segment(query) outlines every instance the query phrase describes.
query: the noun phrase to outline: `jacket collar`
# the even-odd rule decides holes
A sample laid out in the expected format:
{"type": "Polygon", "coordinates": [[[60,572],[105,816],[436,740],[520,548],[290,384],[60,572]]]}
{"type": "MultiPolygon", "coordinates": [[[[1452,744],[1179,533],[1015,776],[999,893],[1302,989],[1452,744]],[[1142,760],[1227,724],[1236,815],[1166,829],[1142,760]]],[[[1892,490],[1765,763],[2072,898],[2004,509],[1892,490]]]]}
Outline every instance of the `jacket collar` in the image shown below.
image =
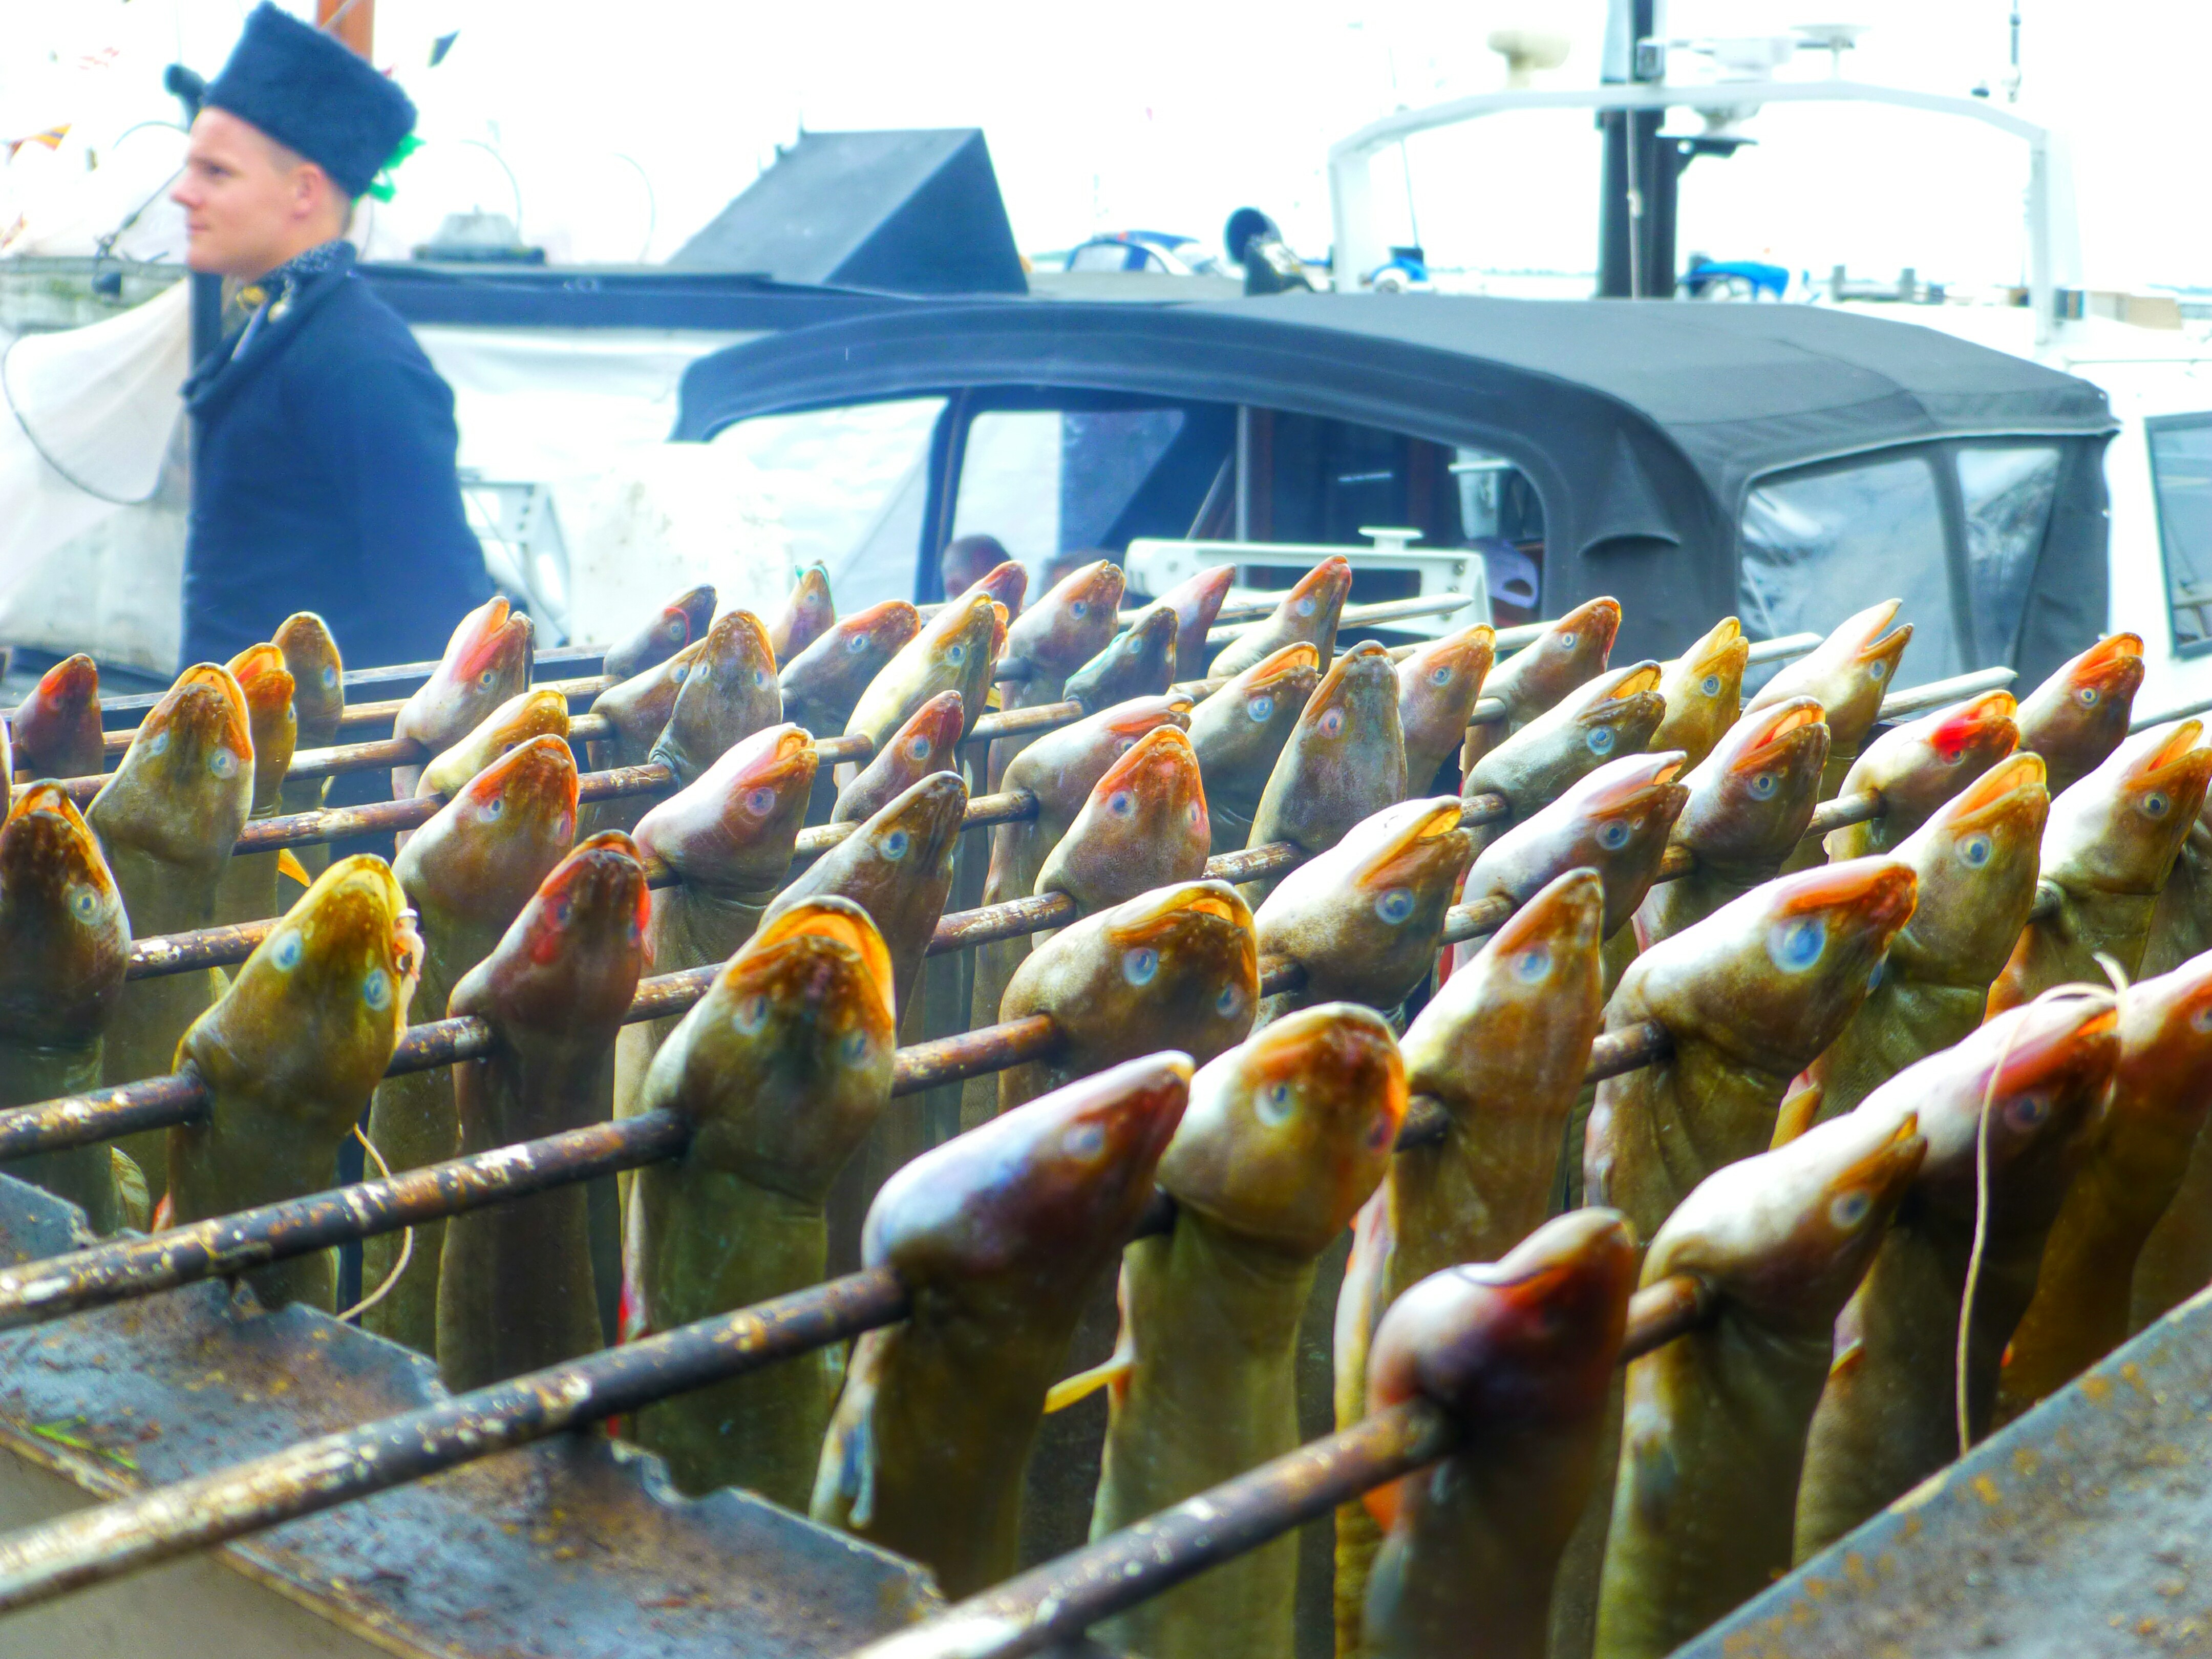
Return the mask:
{"type": "Polygon", "coordinates": [[[350,242],[334,240],[307,251],[249,286],[248,294],[258,289],[262,295],[245,325],[230,336],[190,374],[182,389],[188,411],[202,419],[219,410],[281,355],[307,320],[351,275],[357,256],[350,242]]]}

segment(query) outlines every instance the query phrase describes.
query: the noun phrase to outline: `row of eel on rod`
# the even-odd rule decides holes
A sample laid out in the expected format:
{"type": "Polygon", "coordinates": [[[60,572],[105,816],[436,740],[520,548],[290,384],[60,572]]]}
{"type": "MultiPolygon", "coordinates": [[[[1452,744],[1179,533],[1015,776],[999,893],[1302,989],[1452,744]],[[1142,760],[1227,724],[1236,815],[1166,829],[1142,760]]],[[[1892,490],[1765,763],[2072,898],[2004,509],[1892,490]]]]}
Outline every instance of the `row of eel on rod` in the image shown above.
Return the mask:
{"type": "MultiPolygon", "coordinates": [[[[1483,1425],[1449,1462],[1338,1516],[1338,1647],[1431,1651],[1479,1619],[1518,1651],[1664,1652],[1956,1452],[1954,1361],[1971,1236],[1985,1233],[1965,1345],[1967,1433],[2042,1396],[2212,1273],[2190,1185],[2211,987],[2201,809],[2212,758],[2192,720],[2123,742],[2141,663],[2126,635],[2087,652],[2021,705],[1997,692],[1865,741],[1910,630],[1865,612],[1736,709],[1747,645],[1731,620],[1674,664],[1606,668],[1618,609],[1593,601],[1492,671],[1487,629],[1410,653],[1331,652],[1346,574],[1332,562],[1212,665],[1231,681],[1200,703],[1166,694],[1185,618],[1042,647],[1120,599],[1110,565],[1073,575],[1011,628],[988,583],[882,652],[844,717],[873,749],[833,809],[861,828],[779,891],[818,768],[793,706],[806,585],[773,631],[738,611],[613,691],[663,687],[659,732],[605,760],[668,763],[682,787],[629,823],[578,825],[574,763],[558,730],[531,732],[513,620],[477,617],[394,728],[446,750],[399,787],[453,796],[399,856],[336,865],[191,1018],[174,1054],[213,1098],[163,1149],[168,1214],[181,1223],[319,1189],[374,1089],[371,1137],[398,1164],[508,1145],[605,1115],[676,1113],[686,1146],[634,1176],[622,1219],[625,1332],[665,1330],[821,1278],[838,1177],[883,1122],[897,1030],[950,886],[966,786],[947,767],[1003,653],[1030,641],[1025,702],[1105,682],[1096,714],[986,764],[1039,808],[994,833],[989,892],[1066,894],[1078,920],[973,979],[977,1019],[1049,1019],[1051,1046],[969,1089],[959,1136],[879,1183],[859,1248],[919,1288],[909,1318],[836,1352],[650,1406],[629,1426],[690,1490],[736,1482],[927,1561],[954,1595],[988,1587],[1018,1565],[1023,1473],[1042,1413],[1103,1383],[1110,1404],[1091,1527],[1104,1534],[1288,1449],[1298,1438],[1296,1343],[1325,1253],[1353,1228],[1333,1327],[1338,1418],[1426,1392],[1483,1425]],[[498,1038],[419,1099],[378,1088],[419,975],[498,1038]],[[1697,1276],[1717,1315],[1606,1387],[1637,1274],[1697,1276]],[[1086,1302],[1157,1183],[1177,1219],[1123,1255],[1114,1358],[1054,1387],[1086,1302]],[[640,972],[728,960],[683,1019],[623,1027],[640,972]],[[1582,1087],[1593,1040],[1655,1021],[1668,1040],[1659,1062],[1582,1087]],[[1210,852],[1285,842],[1302,861],[1238,890],[1202,877],[1210,852]],[[1881,811],[1804,843],[1819,799],[1872,792],[1881,811]],[[1466,796],[1411,799],[1462,746],[1466,796]],[[1436,966],[1442,982],[1401,1036],[1390,1022],[1436,966]],[[445,920],[497,888],[507,919],[445,920]],[[2116,994],[2101,963],[2155,976],[2116,994]],[[1486,692],[1507,719],[1468,726],[1486,692]]],[[[179,682],[82,821],[62,790],[26,789],[0,833],[0,924],[49,953],[10,1011],[74,997],[78,1071],[10,1081],[17,1102],[84,1086],[118,984],[134,844],[107,829],[150,771],[274,812],[252,686],[285,675],[284,728],[308,709],[284,641],[179,682]],[[207,687],[221,707],[204,733],[179,714],[207,687]]],[[[412,1306],[397,1282],[390,1334],[432,1351],[457,1388],[515,1375],[599,1346],[588,1213],[573,1188],[454,1220],[412,1306]]],[[[1128,1613],[1102,1634],[1146,1654],[1218,1643],[1289,1652],[1295,1560],[1279,1543],[1128,1613]]],[[[125,1159],[91,1146],[32,1169],[108,1226],[128,1212],[125,1159]]],[[[256,1273],[264,1297],[331,1301],[326,1255],[256,1273]]],[[[820,612],[814,653],[860,657],[870,634],[820,612]]]]}

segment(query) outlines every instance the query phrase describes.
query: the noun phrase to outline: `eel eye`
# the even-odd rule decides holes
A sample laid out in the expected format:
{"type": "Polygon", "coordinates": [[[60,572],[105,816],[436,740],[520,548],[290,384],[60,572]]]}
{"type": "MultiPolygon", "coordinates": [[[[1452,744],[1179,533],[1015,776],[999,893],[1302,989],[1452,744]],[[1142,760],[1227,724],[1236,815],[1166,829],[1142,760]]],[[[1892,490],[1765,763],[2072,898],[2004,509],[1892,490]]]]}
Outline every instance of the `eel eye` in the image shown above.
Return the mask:
{"type": "Polygon", "coordinates": [[[1080,619],[1087,615],[1089,607],[1087,600],[1076,600],[1070,605],[1070,616],[1076,619],[1080,619]]]}
{"type": "Polygon", "coordinates": [[[1993,853],[1993,842],[1987,834],[1976,834],[1966,838],[1959,845],[1959,854],[1962,861],[1970,867],[1978,869],[1987,865],[1993,853]]]}
{"type": "Polygon", "coordinates": [[[1429,678],[1431,684],[1440,687],[1449,684],[1454,672],[1449,665],[1441,665],[1431,671],[1429,678]]]}
{"type": "Polygon", "coordinates": [[[1877,660],[1869,665],[1868,674],[1869,678],[1878,683],[1886,679],[1890,671],[1890,665],[1887,661],[1877,660]]]}
{"type": "Polygon", "coordinates": [[[1255,723],[1265,722],[1271,715],[1274,708],[1274,701],[1271,696],[1261,695],[1250,699],[1248,702],[1247,711],[1249,718],[1255,723]]]}
{"type": "Polygon", "coordinates": [[[1863,1223],[1873,1207],[1871,1195],[1863,1189],[1854,1189],[1838,1195],[1830,1204],[1828,1212],[1831,1224],[1841,1230],[1852,1230],[1863,1223]]]}
{"type": "Polygon", "coordinates": [[[1344,711],[1340,708],[1332,708],[1325,713],[1319,723],[1319,729],[1322,736],[1333,738],[1342,732],[1345,724],[1344,711]]]}
{"type": "Polygon", "coordinates": [[[1280,1125],[1291,1116],[1294,1104],[1293,1085],[1287,1082],[1276,1082],[1255,1095],[1255,1113],[1262,1123],[1271,1126],[1280,1125]]]}
{"type": "Polygon", "coordinates": [[[1557,644],[1559,649],[1564,652],[1572,652],[1577,642],[1577,635],[1571,630],[1558,636],[1557,644]]]}
{"type": "Polygon", "coordinates": [[[848,638],[846,647],[849,653],[856,654],[865,650],[869,643],[866,635],[856,633],[848,638]]]}
{"type": "Polygon", "coordinates": [[[1125,952],[1122,965],[1123,975],[1127,982],[1133,987],[1141,987],[1150,982],[1156,975],[1158,965],[1158,951],[1150,946],[1139,946],[1125,952]]]}
{"type": "Polygon", "coordinates": [[[1515,978],[1521,982],[1532,984],[1540,981],[1548,975],[1551,966],[1551,957],[1548,950],[1541,947],[1534,947],[1518,953],[1512,966],[1515,978]]]}
{"type": "Polygon", "coordinates": [[[381,967],[371,969],[362,981],[362,994],[365,1003],[371,1010],[380,1012],[389,1006],[392,997],[391,978],[381,967]]]}
{"type": "Polygon", "coordinates": [[[1778,787],[1778,781],[1775,775],[1769,773],[1754,775],[1749,786],[1750,793],[1756,799],[1763,800],[1772,798],[1778,787]]]}
{"type": "Polygon", "coordinates": [[[1395,926],[1404,922],[1413,913],[1415,907],[1414,895],[1407,888],[1393,888],[1378,896],[1374,905],[1376,916],[1388,925],[1395,926]]]}
{"type": "Polygon", "coordinates": [[[1298,600],[1295,607],[1297,614],[1302,617],[1312,617],[1317,609],[1317,599],[1310,594],[1298,600]]]}
{"type": "Polygon", "coordinates": [[[745,810],[754,817],[764,817],[775,805],[776,799],[775,792],[768,787],[760,787],[747,792],[744,803],[745,810]]]}
{"type": "Polygon", "coordinates": [[[233,752],[225,748],[217,748],[210,755],[209,769],[218,779],[228,780],[237,774],[239,768],[238,759],[233,752]]]}
{"type": "Polygon", "coordinates": [[[735,1014],[735,1023],[741,1032],[747,1034],[757,1032],[764,1025],[769,1010],[769,1000],[765,995],[757,993],[748,996],[740,1002],[735,1014]]]}
{"type": "Polygon", "coordinates": [[[321,676],[322,683],[326,689],[333,689],[338,684],[339,674],[336,665],[325,665],[322,671],[321,676]]]}
{"type": "Polygon", "coordinates": [[[1700,690],[1706,697],[1717,697],[1722,689],[1722,677],[1716,673],[1707,675],[1700,683],[1700,690]]]}
{"type": "Polygon", "coordinates": [[[70,911],[80,921],[88,925],[95,920],[100,908],[99,896],[94,888],[80,884],[71,887],[68,902],[70,911]]]}
{"type": "Polygon", "coordinates": [[[885,836],[882,843],[884,856],[895,860],[902,858],[910,845],[909,833],[903,829],[896,829],[885,836]]]}
{"type": "Polygon", "coordinates": [[[286,933],[276,940],[270,950],[270,960],[278,969],[289,971],[298,964],[303,953],[303,942],[299,933],[295,931],[286,933]]]}
{"type": "Polygon", "coordinates": [[[1607,823],[1599,829],[1595,838],[1600,847],[1607,851],[1619,851],[1627,844],[1631,835],[1630,826],[1622,820],[1613,820],[1607,823]]]}
{"type": "Polygon", "coordinates": [[[2161,791],[2152,791],[2145,795],[2141,804],[2141,810],[2147,817],[2156,819],[2163,817],[2169,810],[2170,803],[2167,796],[2161,791]]]}
{"type": "Polygon", "coordinates": [[[1115,791],[1109,798],[1106,804],[1108,811],[1117,817],[1127,818],[1134,815],[1135,804],[1133,793],[1126,789],[1115,791]]]}
{"type": "MultiPolygon", "coordinates": [[[[1217,1012],[1224,1018],[1233,1018],[1242,1008],[1243,999],[1241,988],[1233,983],[1224,987],[1216,1000],[1217,1012]]],[[[2207,1010],[2197,1017],[2202,1020],[2212,1023],[2212,1006],[2208,1006],[2207,1010]]]]}
{"type": "Polygon", "coordinates": [[[2077,702],[2084,708],[2094,707],[2100,699],[2100,693],[2099,689],[2094,686],[2084,686],[2076,692],[2077,702]]]}
{"type": "Polygon", "coordinates": [[[1586,737],[1587,747],[1595,754],[1602,756],[1610,752],[1615,743],[1615,734],[1610,727],[1600,726],[1590,731],[1586,737]]]}
{"type": "Polygon", "coordinates": [[[956,643],[947,647],[945,653],[945,659],[948,665],[958,667],[964,660],[966,651],[964,644],[956,643]]]}
{"type": "Polygon", "coordinates": [[[1777,966],[1789,972],[1802,972],[1818,961],[1825,947],[1826,922],[1817,918],[1801,918],[1778,925],[1769,935],[1769,955],[1777,966]]]}

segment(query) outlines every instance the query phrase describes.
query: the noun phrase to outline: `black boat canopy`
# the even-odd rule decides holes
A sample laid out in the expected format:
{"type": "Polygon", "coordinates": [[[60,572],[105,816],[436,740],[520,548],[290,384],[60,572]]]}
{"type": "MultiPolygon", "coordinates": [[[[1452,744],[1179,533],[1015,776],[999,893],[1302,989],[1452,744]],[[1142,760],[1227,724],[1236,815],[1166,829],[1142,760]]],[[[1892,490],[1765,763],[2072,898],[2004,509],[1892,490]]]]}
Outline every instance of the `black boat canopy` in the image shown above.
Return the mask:
{"type": "MultiPolygon", "coordinates": [[[[2087,382],[1929,329],[1806,305],[1526,301],[1453,295],[1297,294],[1222,301],[1137,305],[1029,300],[890,302],[879,310],[749,341],[701,360],[685,374],[675,439],[697,441],[752,416],[981,388],[1072,388],[1268,408],[1352,422],[1500,455],[1522,468],[1541,498],[1545,515],[1544,605],[1548,615],[1600,592],[1624,601],[1623,651],[1656,654],[1678,648],[1739,604],[1746,498],[1760,477],[1899,446],[2033,436],[2055,441],[2062,458],[2049,520],[2012,635],[1970,654],[2013,664],[2030,681],[2093,640],[2106,623],[2106,535],[2101,451],[2115,426],[2102,391],[2087,382]]],[[[1954,602],[1965,612],[1975,604],[1962,577],[1954,602]]]]}

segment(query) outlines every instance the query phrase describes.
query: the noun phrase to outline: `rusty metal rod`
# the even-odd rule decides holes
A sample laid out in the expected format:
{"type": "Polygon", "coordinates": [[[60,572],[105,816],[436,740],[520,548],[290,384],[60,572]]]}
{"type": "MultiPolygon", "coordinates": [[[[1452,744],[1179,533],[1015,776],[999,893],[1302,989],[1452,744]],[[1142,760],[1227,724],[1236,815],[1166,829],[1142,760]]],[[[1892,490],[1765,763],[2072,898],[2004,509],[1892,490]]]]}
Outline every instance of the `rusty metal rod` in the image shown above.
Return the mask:
{"type": "MultiPolygon", "coordinates": [[[[93,1095],[70,1097],[0,1111],[0,1162],[112,1139],[122,1133],[190,1121],[204,1108],[204,1093],[176,1077],[164,1077],[93,1095]]],[[[943,917],[933,933],[927,953],[942,954],[996,939],[1015,937],[1073,920],[1076,906],[1064,896],[1049,894],[943,917]]],[[[489,1028],[471,1018],[411,1027],[401,1040],[387,1073],[426,1069],[482,1051],[472,1047],[440,1060],[444,1045],[489,1044],[489,1028]]],[[[626,1024],[680,1013],[703,994],[718,969],[708,967],[642,980],[626,1024]]],[[[1038,1054],[1024,1051],[992,1061],[994,1026],[940,1041],[950,1047],[921,1089],[1017,1064],[1038,1054]]],[[[1295,848],[1279,842],[1208,860],[1206,875],[1236,883],[1277,872],[1301,861],[1295,848]]],[[[1512,912],[1510,901],[1496,896],[1447,910],[1439,946],[1461,943],[1493,932],[1512,912]]],[[[1865,792],[1826,802],[1814,811],[1808,837],[1878,815],[1879,794],[1865,792]]],[[[1287,960],[1271,958],[1262,963],[1261,994],[1293,991],[1304,984],[1304,970],[1287,960]]],[[[1468,798],[1463,822],[1483,823],[1504,816],[1505,803],[1495,795],[1468,798]]],[[[242,924],[210,931],[210,950],[241,944],[250,930],[270,924],[242,924]]],[[[1658,880],[1675,879],[1691,866],[1684,849],[1672,848],[1662,858],[1658,880]]],[[[2037,914],[2047,914],[2051,896],[2041,894],[2037,914]]],[[[196,945],[176,947],[179,957],[196,945]]]]}
{"type": "MultiPolygon", "coordinates": [[[[1148,1518],[954,1605],[930,1620],[858,1649],[849,1659],[1014,1659],[1079,1638],[1086,1627],[1358,1498],[1370,1490],[1443,1458],[1460,1444],[1464,1426],[1435,1403],[1418,1397],[1379,1412],[1148,1518]]],[[[1632,1301],[1619,1363],[1626,1364],[1686,1333],[1709,1316],[1713,1297],[1702,1284],[1686,1274],[1672,1276],[1638,1293],[1632,1301]]]]}
{"type": "MultiPolygon", "coordinates": [[[[891,1269],[878,1267],[374,1423],[325,1436],[260,1458],[0,1537],[0,1613],[21,1608],[652,1403],[896,1322],[910,1311],[910,1296],[891,1269]]],[[[1456,1425],[1425,1426],[1401,1407],[1264,1466],[1209,1495],[1235,1506],[1241,1528],[1214,1528],[1160,1549],[1161,1534],[1181,1516],[1206,1528],[1206,1500],[1194,1499],[1146,1522],[1159,1559],[1142,1589],[1143,1566],[1119,1573],[1128,1601],[1142,1597],[1451,1449],[1456,1425]],[[1340,1479],[1321,1496],[1310,1480],[1282,1480],[1303,1458],[1334,1468],[1340,1479]]],[[[1679,1334],[1702,1316],[1707,1299],[1701,1285],[1668,1281],[1642,1292],[1632,1304],[1624,1360],[1679,1334]]],[[[1037,1571],[1089,1581],[1086,1559],[1128,1544],[1123,1533],[1037,1571]]],[[[1158,1231],[1167,1217],[1158,1205],[1138,1231],[1158,1231]]],[[[1078,1629],[1127,1601],[1082,1613],[1078,1629]]],[[[1001,1595],[1037,1577],[1031,1573],[1000,1587],[1001,1595]]]]}
{"type": "Polygon", "coordinates": [[[276,1262],[674,1157],[690,1142],[690,1126],[673,1112],[654,1111],[400,1173],[397,1176],[183,1225],[148,1237],[121,1239],[49,1260],[0,1271],[0,1329],[15,1328],[216,1277],[233,1276],[276,1262]]]}
{"type": "Polygon", "coordinates": [[[889,1268],[875,1268],[483,1389],[387,1419],[325,1436],[246,1462],[0,1538],[0,1612],[11,1611],[406,1483],[827,1346],[902,1319],[908,1310],[908,1292],[889,1268]]]}
{"type": "MultiPolygon", "coordinates": [[[[17,1328],[217,1276],[225,1276],[676,1156],[688,1145],[689,1128],[672,1113],[657,1111],[460,1158],[330,1192],[244,1210],[143,1238],[123,1239],[0,1271],[0,1330],[17,1328]]],[[[901,1048],[890,1093],[901,1097],[1051,1054],[1059,1036],[1049,1017],[1041,1015],[901,1048]]],[[[1671,1052],[1670,1039],[1657,1022],[1644,1022],[1594,1039],[1585,1079],[1595,1082],[1652,1062],[1671,1052]]],[[[1431,1096],[1414,1096],[1397,1141],[1399,1151],[1436,1143],[1447,1131],[1445,1108],[1431,1096]]],[[[1139,1225],[1139,1233],[1165,1230],[1173,1212],[1157,1206],[1139,1225]]],[[[447,1042],[456,1048],[468,1033],[455,1030],[447,1042]]],[[[714,970],[689,970],[701,986],[714,970]]]]}
{"type": "MultiPolygon", "coordinates": [[[[242,963],[283,919],[276,917],[136,939],[131,944],[125,977],[133,980],[242,963]]],[[[974,797],[966,805],[963,830],[1024,820],[1034,816],[1038,803],[1032,793],[1017,790],[974,797]]],[[[798,833],[793,862],[811,860],[842,842],[859,826],[849,823],[811,827],[798,833]]],[[[676,885],[680,878],[659,859],[647,857],[647,886],[657,888],[676,885]]],[[[588,799],[609,799],[605,793],[596,793],[588,799]]],[[[602,779],[612,774],[586,775],[602,779]]]]}

